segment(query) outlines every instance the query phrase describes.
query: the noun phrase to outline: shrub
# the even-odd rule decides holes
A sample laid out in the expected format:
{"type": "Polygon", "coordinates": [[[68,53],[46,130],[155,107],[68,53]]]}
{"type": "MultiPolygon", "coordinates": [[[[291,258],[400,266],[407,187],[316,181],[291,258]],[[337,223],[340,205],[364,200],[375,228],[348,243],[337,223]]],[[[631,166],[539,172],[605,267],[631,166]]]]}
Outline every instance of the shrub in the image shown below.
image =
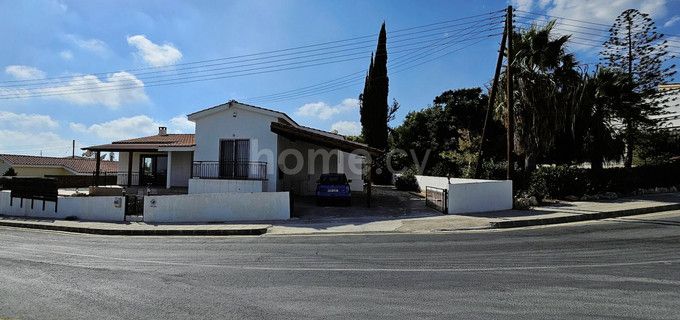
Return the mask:
{"type": "Polygon", "coordinates": [[[645,188],[679,186],[680,182],[680,163],[673,163],[653,166],[640,166],[629,169],[621,168],[610,168],[602,170],[601,175],[595,176],[591,170],[572,166],[540,167],[532,174],[527,189],[527,193],[541,199],[549,198],[560,199],[570,195],[579,196],[586,194],[595,194],[609,192],[615,192],[625,194],[640,188],[645,188]]]}
{"type": "Polygon", "coordinates": [[[409,191],[413,191],[420,192],[419,187],[415,175],[417,170],[413,167],[404,171],[401,175],[397,176],[395,183],[396,190],[409,191]]]}
{"type": "Polygon", "coordinates": [[[528,193],[540,199],[550,198],[555,199],[560,199],[569,195],[580,196],[586,194],[589,190],[591,183],[586,169],[582,169],[570,166],[559,166],[555,167],[541,167],[532,173],[529,183],[528,189],[528,193]]]}

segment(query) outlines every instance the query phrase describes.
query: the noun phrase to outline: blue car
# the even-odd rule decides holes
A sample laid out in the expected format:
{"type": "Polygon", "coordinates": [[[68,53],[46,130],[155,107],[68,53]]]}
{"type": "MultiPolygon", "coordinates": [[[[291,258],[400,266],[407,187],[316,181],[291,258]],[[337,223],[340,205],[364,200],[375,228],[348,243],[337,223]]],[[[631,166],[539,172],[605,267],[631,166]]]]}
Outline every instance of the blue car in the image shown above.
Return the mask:
{"type": "Polygon", "coordinates": [[[346,178],[345,174],[341,173],[334,173],[332,174],[322,174],[317,182],[316,193],[316,202],[318,206],[324,202],[340,202],[347,205],[350,205],[350,201],[351,189],[349,184],[351,181],[346,178]]]}

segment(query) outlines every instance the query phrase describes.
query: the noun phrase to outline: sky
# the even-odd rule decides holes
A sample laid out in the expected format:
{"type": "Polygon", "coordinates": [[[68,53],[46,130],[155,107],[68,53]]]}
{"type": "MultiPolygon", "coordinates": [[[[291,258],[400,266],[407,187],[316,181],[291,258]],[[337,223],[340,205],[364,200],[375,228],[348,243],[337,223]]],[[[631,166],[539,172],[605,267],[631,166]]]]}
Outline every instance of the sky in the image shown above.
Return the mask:
{"type": "Polygon", "coordinates": [[[399,126],[408,112],[428,107],[436,96],[447,90],[487,86],[493,76],[504,20],[504,9],[511,4],[516,10],[515,26],[519,28],[559,17],[555,32],[574,33],[569,48],[585,66],[594,67],[608,28],[622,11],[632,7],[649,14],[658,28],[671,41],[669,51],[680,52],[680,0],[548,0],[478,1],[326,0],[132,1],[0,0],[0,143],[0,154],[42,155],[59,157],[72,155],[72,140],[76,142],[76,156],[84,152],[79,148],[125,139],[157,134],[159,126],[167,126],[169,133],[194,133],[194,125],[185,118],[187,114],[234,100],[286,113],[301,125],[353,136],[361,131],[358,100],[382,22],[386,24],[390,105],[395,99],[401,106],[390,126],[399,126]]]}

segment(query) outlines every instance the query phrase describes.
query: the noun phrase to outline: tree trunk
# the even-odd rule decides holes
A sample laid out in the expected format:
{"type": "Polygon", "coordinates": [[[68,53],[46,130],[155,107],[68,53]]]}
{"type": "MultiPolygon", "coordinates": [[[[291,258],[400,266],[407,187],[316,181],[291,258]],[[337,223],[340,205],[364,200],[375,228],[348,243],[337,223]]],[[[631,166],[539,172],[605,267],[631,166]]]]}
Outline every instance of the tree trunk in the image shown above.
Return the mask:
{"type": "Polygon", "coordinates": [[[530,177],[531,173],[536,170],[536,160],[534,155],[532,154],[525,154],[525,160],[524,169],[526,173],[527,177],[530,177]]]}
{"type": "Polygon", "coordinates": [[[627,125],[626,132],[627,130],[626,137],[626,156],[624,166],[627,170],[628,169],[632,168],[633,155],[634,145],[634,138],[633,125],[629,122],[627,125]]]}

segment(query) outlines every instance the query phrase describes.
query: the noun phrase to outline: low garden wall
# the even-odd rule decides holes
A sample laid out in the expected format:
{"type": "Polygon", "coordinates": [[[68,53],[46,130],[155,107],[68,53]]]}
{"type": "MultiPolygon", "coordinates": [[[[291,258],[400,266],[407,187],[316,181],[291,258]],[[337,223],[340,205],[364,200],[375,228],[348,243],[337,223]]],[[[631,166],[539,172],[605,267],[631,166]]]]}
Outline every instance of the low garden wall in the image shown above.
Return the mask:
{"type": "Polygon", "coordinates": [[[74,216],[81,220],[110,221],[124,221],[124,213],[125,207],[124,198],[120,197],[59,197],[57,203],[49,201],[44,201],[45,209],[43,210],[43,200],[33,200],[33,208],[31,208],[31,199],[23,199],[23,204],[21,198],[15,198],[10,200],[11,191],[5,190],[0,192],[0,214],[11,216],[16,216],[55,219],[63,219],[70,216],[74,216]],[[55,213],[55,204],[58,207],[55,213]]]}
{"type": "Polygon", "coordinates": [[[225,193],[241,193],[258,192],[267,191],[263,189],[263,181],[259,180],[234,180],[212,179],[197,179],[189,179],[188,190],[188,194],[225,193]]]}
{"type": "Polygon", "coordinates": [[[290,218],[290,199],[289,192],[256,192],[252,193],[224,193],[152,196],[146,196],[144,202],[144,222],[164,222],[168,223],[185,222],[212,222],[258,220],[285,220],[290,218]]]}

